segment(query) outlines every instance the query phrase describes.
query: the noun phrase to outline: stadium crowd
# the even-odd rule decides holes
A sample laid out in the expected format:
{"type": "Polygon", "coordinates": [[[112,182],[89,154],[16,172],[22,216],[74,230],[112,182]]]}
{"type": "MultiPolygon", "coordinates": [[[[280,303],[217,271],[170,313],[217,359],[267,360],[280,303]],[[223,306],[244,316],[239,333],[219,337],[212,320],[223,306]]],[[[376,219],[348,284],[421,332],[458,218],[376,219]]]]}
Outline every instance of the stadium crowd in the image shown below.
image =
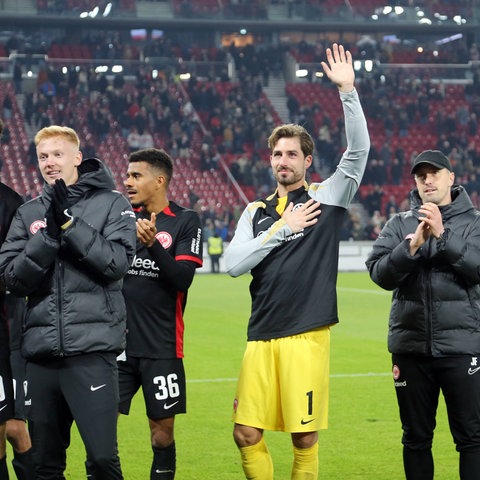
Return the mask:
{"type": "MultiPolygon", "coordinates": [[[[24,91],[23,113],[26,123],[33,128],[42,128],[52,123],[69,125],[81,133],[85,156],[94,156],[98,144],[114,131],[120,131],[125,145],[120,145],[118,154],[158,144],[178,158],[190,158],[203,171],[218,170],[220,157],[229,164],[231,174],[251,199],[271,190],[273,185],[266,145],[266,134],[280,119],[263,92],[271,76],[280,76],[280,60],[285,53],[319,62],[327,44],[320,40],[313,44],[303,41],[292,45],[207,48],[177,44],[165,36],[139,44],[121,37],[118,33],[104,32],[84,38],[84,44],[91,48],[92,58],[109,58],[127,61],[153,56],[199,60],[207,58],[221,61],[229,56],[235,60],[237,79],[231,82],[224,73],[200,78],[193,76],[185,83],[166,69],[156,76],[140,61],[136,63],[133,77],[120,72],[111,77],[87,66],[64,70],[52,63],[40,64],[36,91],[24,91]]],[[[435,135],[435,147],[449,155],[458,178],[479,206],[480,178],[480,155],[473,139],[477,136],[480,111],[480,70],[472,70],[473,83],[460,86],[462,100],[454,112],[439,108],[431,109],[431,104],[445,97],[445,85],[432,81],[428,73],[411,74],[390,64],[390,68],[382,72],[358,74],[362,100],[368,120],[381,127],[389,142],[376,142],[374,131],[368,165],[362,185],[372,186],[351,208],[343,233],[343,240],[374,239],[389,216],[406,207],[399,199],[380,188],[387,184],[403,186],[411,181],[407,173],[411,159],[418,152],[399,146],[390,148],[392,138],[408,137],[412,130],[423,127],[435,135]]],[[[288,101],[290,120],[304,125],[315,138],[318,159],[311,173],[314,180],[326,176],[337,162],[345,145],[344,125],[341,120],[329,118],[318,103],[301,104],[295,95],[289,94],[288,101]]],[[[217,229],[225,240],[230,240],[241,206],[231,211],[206,203],[200,209],[194,192],[190,199],[191,207],[198,208],[208,235],[217,229]]],[[[7,52],[48,52],[54,45],[68,40],[58,38],[30,42],[13,35],[4,45],[7,52]]],[[[442,62],[461,63],[478,59],[478,46],[461,41],[447,46],[442,52],[442,62]]],[[[359,55],[370,56],[388,64],[396,56],[390,43],[378,43],[367,48],[362,44],[346,46],[359,55]]],[[[1,113],[8,125],[11,98],[5,95],[1,113]]],[[[25,160],[35,165],[33,148],[25,160]]],[[[16,92],[22,94],[22,83],[14,80],[16,92]]]]}

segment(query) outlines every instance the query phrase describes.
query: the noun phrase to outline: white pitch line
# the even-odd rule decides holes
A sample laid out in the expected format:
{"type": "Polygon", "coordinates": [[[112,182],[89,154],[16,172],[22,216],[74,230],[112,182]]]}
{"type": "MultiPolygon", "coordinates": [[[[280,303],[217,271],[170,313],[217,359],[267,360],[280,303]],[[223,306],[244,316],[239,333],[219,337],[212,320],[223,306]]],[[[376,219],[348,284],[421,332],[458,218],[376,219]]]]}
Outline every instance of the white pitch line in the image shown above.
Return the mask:
{"type": "MultiPolygon", "coordinates": [[[[388,376],[392,375],[391,372],[384,372],[376,373],[371,372],[367,373],[363,373],[341,374],[331,374],[330,377],[333,378],[342,378],[375,377],[379,377],[388,376]]],[[[236,378],[218,378],[216,379],[193,379],[187,380],[187,383],[214,383],[229,382],[233,382],[239,380],[236,378]]]]}
{"type": "MultiPolygon", "coordinates": [[[[368,373],[337,374],[331,374],[330,377],[333,378],[344,378],[367,377],[375,377],[390,376],[391,372],[374,373],[370,372],[368,373]]],[[[348,288],[338,287],[337,290],[342,291],[348,291],[357,293],[361,293],[377,295],[386,295],[390,296],[392,292],[381,290],[374,290],[366,289],[348,288]]],[[[237,378],[218,378],[216,379],[193,379],[187,380],[187,383],[212,383],[229,382],[233,382],[237,381],[237,378]]]]}
{"type": "Polygon", "coordinates": [[[333,378],[344,378],[363,377],[377,377],[390,376],[393,374],[390,372],[384,372],[376,373],[371,372],[367,373],[363,373],[343,374],[331,374],[330,377],[333,378]]]}
{"type": "Polygon", "coordinates": [[[219,378],[217,379],[193,379],[187,380],[187,383],[212,383],[231,382],[239,380],[236,378],[219,378]]]}

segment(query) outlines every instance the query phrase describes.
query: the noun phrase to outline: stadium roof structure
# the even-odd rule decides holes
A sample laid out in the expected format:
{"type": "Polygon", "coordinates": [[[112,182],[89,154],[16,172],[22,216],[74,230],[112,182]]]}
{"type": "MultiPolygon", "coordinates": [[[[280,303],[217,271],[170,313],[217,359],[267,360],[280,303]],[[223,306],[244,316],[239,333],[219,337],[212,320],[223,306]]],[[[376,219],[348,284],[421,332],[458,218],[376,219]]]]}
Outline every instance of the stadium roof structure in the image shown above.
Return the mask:
{"type": "Polygon", "coordinates": [[[267,1],[265,18],[250,16],[219,14],[210,16],[206,15],[191,17],[164,8],[154,7],[164,2],[137,2],[137,5],[150,3],[149,14],[138,8],[134,8],[130,11],[120,12],[113,10],[107,15],[91,15],[76,11],[54,14],[48,11],[17,9],[13,12],[7,8],[1,11],[0,26],[5,25],[48,27],[74,27],[120,29],[143,28],[171,28],[191,30],[238,30],[244,28],[252,32],[265,32],[283,30],[298,30],[306,32],[381,32],[440,33],[445,35],[460,33],[478,34],[479,22],[477,10],[477,0],[470,2],[458,2],[454,5],[433,4],[425,7],[412,6],[408,7],[399,6],[394,2],[388,2],[383,6],[378,2],[360,2],[363,4],[352,8],[353,1],[347,2],[340,8],[312,15],[308,2],[298,2],[293,15],[287,15],[285,10],[278,14],[278,6],[267,1]],[[273,8],[277,9],[275,14],[271,13],[273,8]]]}

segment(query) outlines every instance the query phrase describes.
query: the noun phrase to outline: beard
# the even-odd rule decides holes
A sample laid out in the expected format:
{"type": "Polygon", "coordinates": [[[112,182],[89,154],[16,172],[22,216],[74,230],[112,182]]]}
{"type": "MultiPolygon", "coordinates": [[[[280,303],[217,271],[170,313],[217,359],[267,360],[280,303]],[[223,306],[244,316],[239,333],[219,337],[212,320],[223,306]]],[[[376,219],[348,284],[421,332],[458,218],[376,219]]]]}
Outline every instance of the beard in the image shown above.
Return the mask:
{"type": "Polygon", "coordinates": [[[135,202],[131,202],[131,206],[134,208],[138,209],[139,208],[144,208],[144,206],[145,206],[143,202],[139,201],[135,202]]]}
{"type": "Polygon", "coordinates": [[[273,172],[274,177],[278,184],[283,186],[287,186],[295,184],[303,179],[303,175],[298,172],[290,170],[287,172],[279,172],[275,170],[273,172]]]}

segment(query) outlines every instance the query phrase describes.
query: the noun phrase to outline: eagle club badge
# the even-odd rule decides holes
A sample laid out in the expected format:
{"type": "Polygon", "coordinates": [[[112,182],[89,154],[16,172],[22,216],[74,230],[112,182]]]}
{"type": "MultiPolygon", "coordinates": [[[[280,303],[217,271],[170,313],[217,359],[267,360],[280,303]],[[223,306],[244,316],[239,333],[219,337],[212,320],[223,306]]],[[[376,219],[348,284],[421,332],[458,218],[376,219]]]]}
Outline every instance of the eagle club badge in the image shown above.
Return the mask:
{"type": "Polygon", "coordinates": [[[155,236],[160,243],[163,247],[165,249],[169,248],[172,244],[172,239],[171,235],[167,232],[162,231],[164,232],[158,232],[155,236]]]}
{"type": "Polygon", "coordinates": [[[33,236],[34,235],[38,232],[39,229],[46,228],[46,222],[43,220],[36,220],[31,224],[29,229],[33,236]]]}

